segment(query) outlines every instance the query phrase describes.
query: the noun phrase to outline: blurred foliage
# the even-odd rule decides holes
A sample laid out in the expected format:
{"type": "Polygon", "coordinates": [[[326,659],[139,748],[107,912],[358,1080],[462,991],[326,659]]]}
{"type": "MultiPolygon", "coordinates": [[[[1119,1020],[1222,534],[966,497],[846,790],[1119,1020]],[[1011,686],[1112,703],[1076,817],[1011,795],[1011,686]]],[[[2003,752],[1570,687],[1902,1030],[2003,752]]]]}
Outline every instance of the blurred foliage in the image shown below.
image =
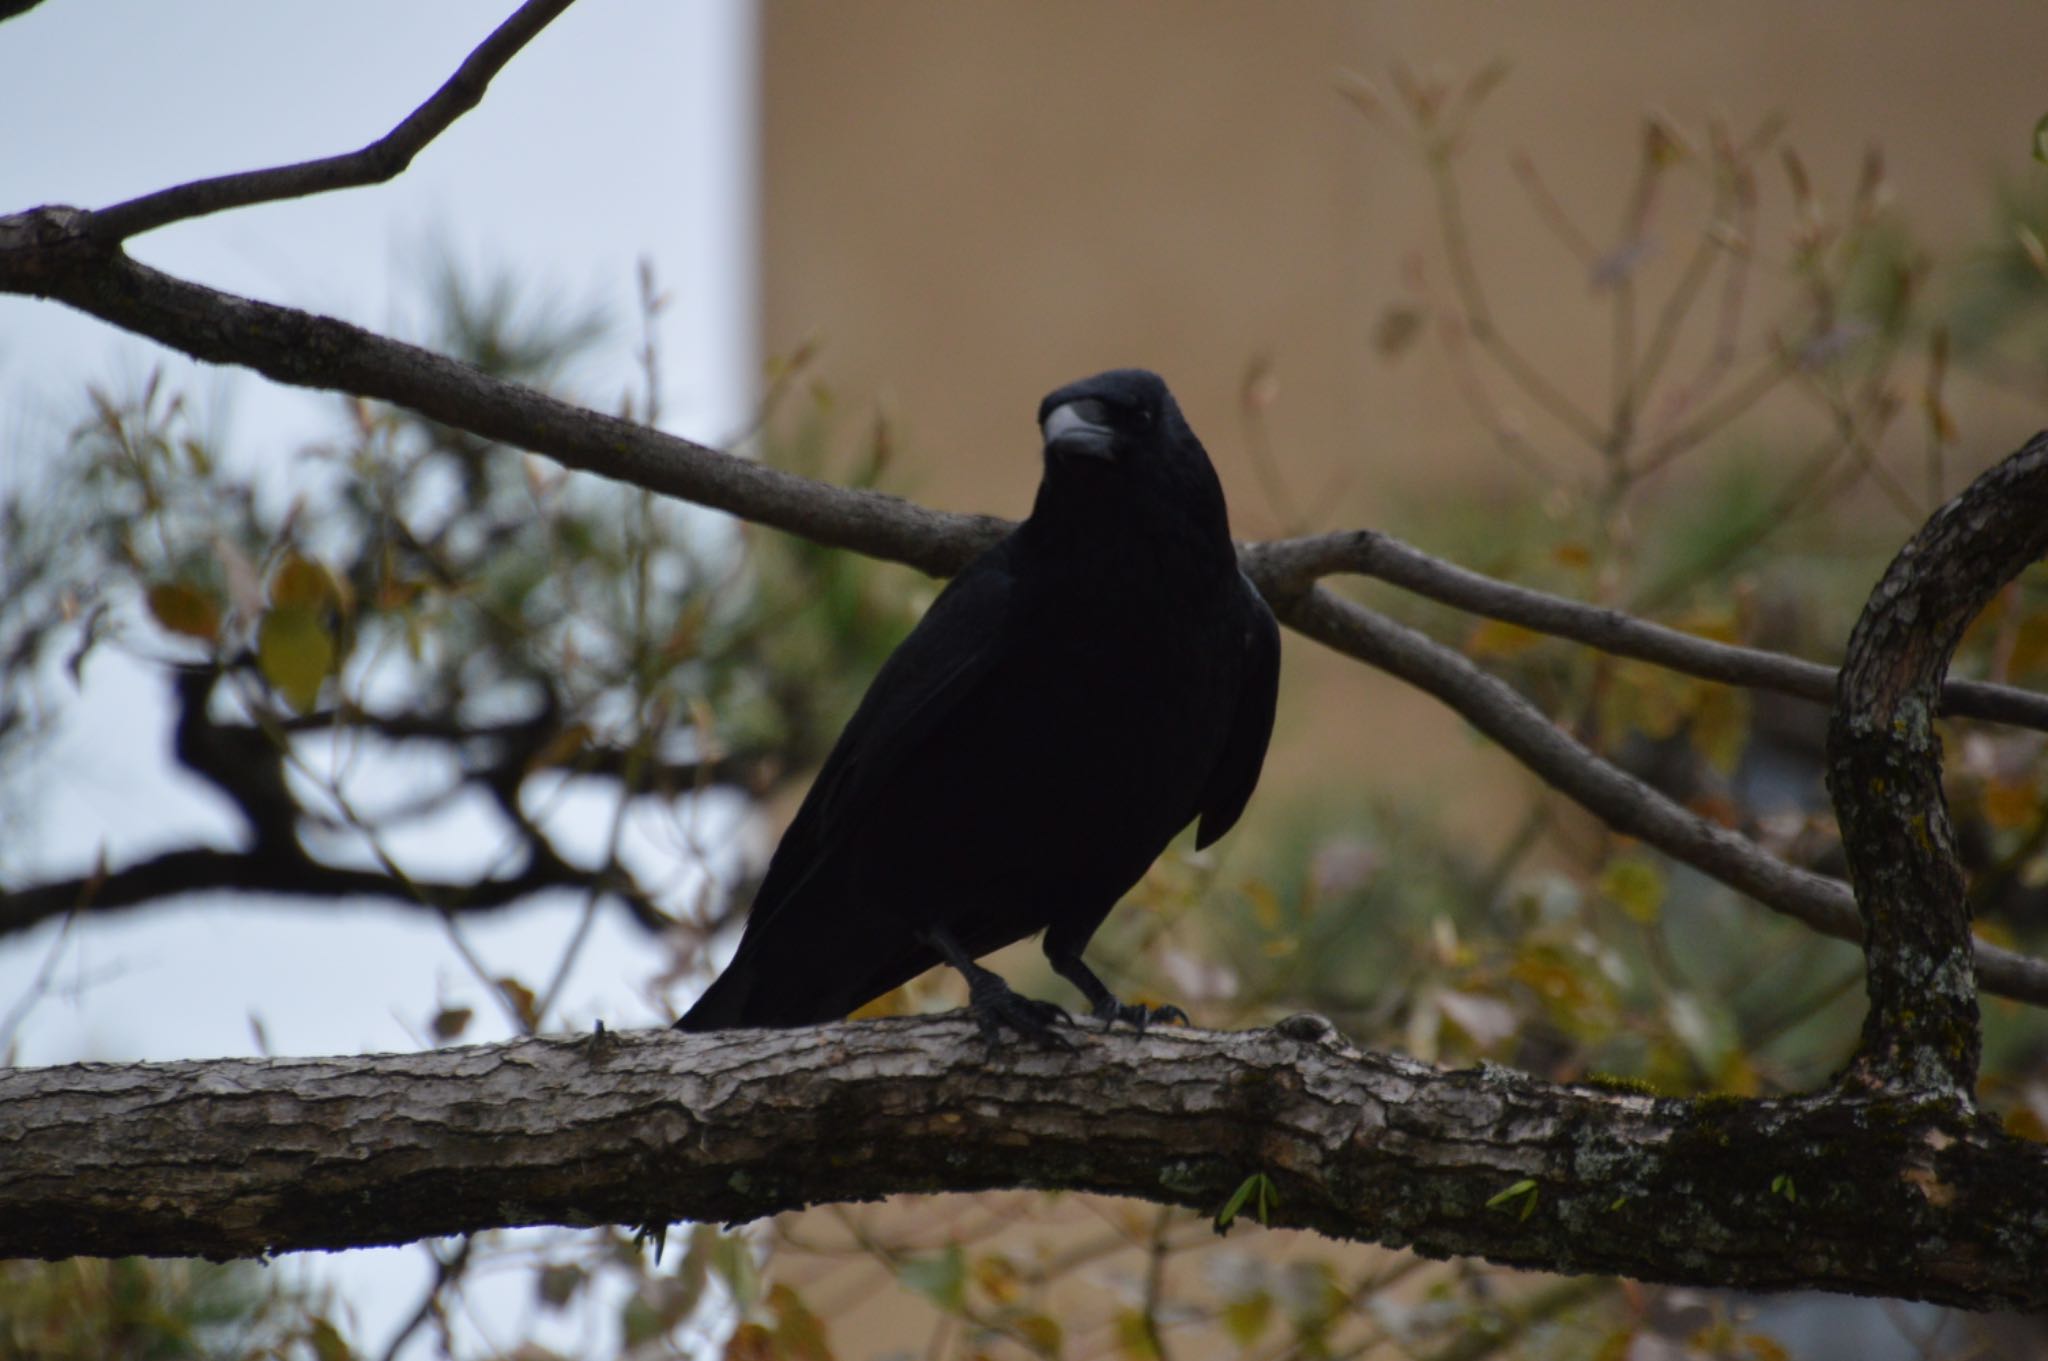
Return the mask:
{"type": "Polygon", "coordinates": [[[353,1354],[318,1299],[284,1286],[254,1263],[213,1264],[183,1259],[77,1259],[57,1263],[0,1261],[0,1361],[347,1361],[353,1354]]]}
{"type": "MultiPolygon", "coordinates": [[[[607,485],[373,403],[342,402],[338,431],[286,468],[257,469],[201,432],[182,399],[153,380],[126,395],[96,391],[66,457],[0,508],[0,759],[17,771],[97,648],[222,674],[225,704],[315,784],[343,752],[432,728],[451,752],[451,781],[491,785],[516,833],[545,846],[546,773],[604,781],[618,802],[669,808],[679,858],[707,859],[680,811],[695,788],[662,777],[734,752],[762,759],[727,791],[758,803],[800,782],[935,587],[903,572],[607,485]],[[533,728],[509,761],[464,766],[466,743],[511,723],[533,728]]],[[[1852,170],[1840,211],[1773,119],[1748,130],[1646,121],[1631,199],[1612,240],[1584,236],[1526,157],[1515,161],[1535,221],[1576,257],[1616,339],[1606,384],[1550,372],[1495,319],[1481,268],[1488,237],[1464,216],[1459,186],[1498,67],[1455,83],[1396,68],[1386,85],[1346,84],[1359,112],[1413,150],[1443,214],[1432,258],[1374,328],[1382,361],[1432,341],[1502,461],[1504,491],[1401,508],[1394,531],[1476,569],[1716,638],[1820,659],[1837,656],[1874,575],[1919,520],[2007,442],[1968,423],[1974,393],[2048,399],[2048,191],[2039,177],[2001,189],[1982,250],[1944,262],[1917,245],[1874,154],[1852,170]]],[[[1170,851],[1108,921],[1091,952],[1108,975],[1215,1025],[1250,1025],[1306,1008],[1330,1015],[1355,1041],[1453,1065],[1498,1061],[1554,1078],[1666,1093],[1793,1091],[1823,1082],[1847,1053],[1861,1016],[1859,956],[1600,826],[1519,774],[1520,813],[1481,843],[1444,832],[1450,793],[1421,794],[1395,770],[1352,784],[1334,772],[1307,798],[1268,787],[1250,829],[1211,852],[1170,851]]],[[[1594,1280],[1553,1283],[1259,1229],[1258,1168],[1240,1205],[1197,1214],[1087,1197],[977,1196],[822,1209],[738,1234],[691,1227],[660,1260],[620,1233],[479,1236],[480,1253],[529,1273],[542,1319],[590,1319],[618,1357],[829,1358],[874,1334],[932,1357],[1405,1356],[1772,1358],[1786,1353],[1743,1301],[1594,1280]]],[[[1369,587],[1367,598],[1495,670],[1580,740],[1685,804],[1818,871],[1841,869],[1819,761],[1823,711],[1768,695],[1738,693],[1369,587]]],[[[179,1263],[72,1263],[0,1273],[0,1316],[19,1355],[349,1355],[320,1309],[179,1263]],[[247,1325],[244,1340],[211,1352],[213,1320],[247,1325]]],[[[1948,778],[1982,936],[2038,953],[2048,946],[2048,743],[2038,734],[1951,723],[1948,778]]],[[[519,288],[443,270],[434,280],[439,338],[453,352],[506,377],[554,384],[604,327],[573,309],[531,309],[519,288]]],[[[895,435],[884,420],[859,433],[800,353],[772,361],[752,451],[802,473],[865,486],[895,475],[895,435]]],[[[1995,998],[1986,1004],[1985,1100],[2017,1133],[2048,1139],[2048,1024],[1995,998]]],[[[1971,629],[1957,672],[2036,686],[2048,681],[2048,576],[2036,568],[1971,629]]],[[[591,891],[640,894],[675,955],[662,986],[700,978],[746,890],[743,865],[694,902],[605,880],[591,891]]],[[[376,811],[328,777],[317,815],[369,838],[431,810],[435,795],[376,811]]],[[[877,1002],[870,1013],[957,1005],[958,982],[941,971],[877,1002]]],[[[647,375],[627,414],[660,420],[652,341],[663,298],[643,277],[647,375]]],[[[545,1024],[553,989],[487,979],[528,1028],[545,1024]]],[[[1275,395],[1254,364],[1243,394],[1252,442],[1275,395]]],[[[443,1001],[428,1027],[435,1043],[461,1037],[473,1010],[443,1001]]],[[[436,1299],[462,1295],[467,1250],[437,1263],[436,1299]]],[[[1004,966],[1035,992],[1059,989],[1034,952],[1004,966]]],[[[555,1355],[531,1339],[508,1356],[555,1355]]]]}

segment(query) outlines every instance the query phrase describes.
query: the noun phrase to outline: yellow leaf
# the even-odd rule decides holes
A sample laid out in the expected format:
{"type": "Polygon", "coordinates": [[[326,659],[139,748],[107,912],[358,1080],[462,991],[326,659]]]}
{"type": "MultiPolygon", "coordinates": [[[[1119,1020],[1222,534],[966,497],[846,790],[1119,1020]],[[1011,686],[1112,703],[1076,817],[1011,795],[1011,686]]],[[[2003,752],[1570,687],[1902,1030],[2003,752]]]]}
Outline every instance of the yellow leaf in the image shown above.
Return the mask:
{"type": "Polygon", "coordinates": [[[150,588],[147,595],[148,608],[161,626],[174,633],[210,642],[218,641],[221,619],[219,607],[211,598],[196,587],[185,583],[161,583],[150,588]]]}
{"type": "Polygon", "coordinates": [[[1638,855],[1626,855],[1610,860],[1601,874],[1600,889],[1603,895],[1621,907],[1630,920],[1650,925],[1658,920],[1666,890],[1665,876],[1652,861],[1638,855]]]}
{"type": "Polygon", "coordinates": [[[1465,649],[1468,655],[1476,659],[1513,657],[1544,641],[1545,635],[1519,625],[1498,620],[1485,620],[1478,624],[1467,638],[1465,649]]]}
{"type": "Polygon", "coordinates": [[[1279,929],[1281,918],[1281,907],[1277,894],[1268,884],[1257,880],[1246,880],[1242,886],[1242,890],[1252,903],[1254,918],[1261,929],[1271,932],[1279,929]]]}
{"type": "Polygon", "coordinates": [[[1035,1351],[1044,1356],[1058,1356],[1063,1348],[1063,1332],[1058,1322],[1045,1314],[1032,1314],[1015,1319],[1009,1326],[1017,1334],[1035,1351]]]}
{"type": "Polygon", "coordinates": [[[1982,797],[1982,809],[1987,820],[1995,828],[2007,830],[2030,825],[2041,803],[2040,795],[2030,781],[1993,778],[1986,783],[1982,797]]]}
{"type": "Polygon", "coordinates": [[[974,1260],[970,1271],[974,1281],[993,1302],[1006,1305],[1016,1300],[1021,1289],[1021,1276],[1015,1264],[1006,1256],[999,1254],[990,1254],[974,1260]]]}
{"type": "Polygon", "coordinates": [[[1159,1361],[1159,1351],[1152,1327],[1145,1315],[1136,1310],[1126,1310],[1117,1314],[1114,1323],[1116,1353],[1127,1361],[1159,1361]]]}
{"type": "Polygon", "coordinates": [[[1722,776],[1732,776],[1748,743],[1751,731],[1749,694],[1731,687],[1701,684],[1695,693],[1689,732],[1691,746],[1722,776]]]}
{"type": "Polygon", "coordinates": [[[294,710],[303,713],[313,708],[323,682],[331,674],[336,658],[335,641],[319,611],[305,606],[276,607],[266,613],[258,629],[257,648],[258,664],[266,680],[294,710]]]}
{"type": "Polygon", "coordinates": [[[1271,1317],[1273,1306],[1272,1296],[1264,1290],[1258,1290],[1228,1302],[1223,1311],[1222,1320],[1225,1330],[1240,1348],[1252,1345],[1265,1329],[1271,1317]]]}
{"type": "Polygon", "coordinates": [[[497,987],[529,1029],[538,1028],[537,999],[533,991],[514,977],[507,975],[494,980],[497,987]]]}

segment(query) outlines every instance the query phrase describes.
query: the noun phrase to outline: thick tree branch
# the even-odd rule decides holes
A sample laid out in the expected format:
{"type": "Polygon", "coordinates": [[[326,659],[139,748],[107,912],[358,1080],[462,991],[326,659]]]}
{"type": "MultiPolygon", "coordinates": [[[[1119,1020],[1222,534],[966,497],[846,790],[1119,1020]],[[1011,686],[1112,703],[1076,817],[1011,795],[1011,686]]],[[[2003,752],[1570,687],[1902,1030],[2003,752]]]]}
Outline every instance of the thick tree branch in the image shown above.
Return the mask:
{"type": "MultiPolygon", "coordinates": [[[[150,269],[90,237],[86,214],[74,209],[45,208],[0,219],[0,290],[52,298],[205,361],[243,365],[278,381],[389,401],[470,433],[552,457],[568,466],[717,509],[824,544],[910,565],[937,575],[950,574],[1008,529],[1000,518],[942,513],[878,493],[833,487],[567,403],[444,357],[337,321],[205,288],[150,269]]],[[[1320,588],[1304,592],[1306,549],[1285,542],[1246,549],[1246,567],[1285,623],[1409,680],[1455,708],[1522,759],[1538,752],[1542,777],[1620,829],[1829,934],[1860,942],[1861,924],[1846,886],[1781,864],[1752,844],[1682,809],[1565,738],[1533,706],[1459,655],[1320,588]]],[[[1986,990],[2048,1006],[2048,963],[1979,944],[1979,984],[1986,990]]]]}
{"type": "MultiPolygon", "coordinates": [[[[1723,644],[1643,620],[1616,609],[1590,605],[1502,581],[1438,559],[1388,535],[1360,529],[1250,546],[1246,551],[1266,581],[1282,591],[1305,589],[1317,579],[1340,572],[1370,576],[1446,605],[1707,680],[1777,692],[1823,704],[1835,702],[1837,671],[1821,664],[1753,648],[1723,644]]],[[[1973,718],[2048,731],[2048,695],[1982,682],[1947,680],[1941,686],[1939,711],[1943,716],[1973,718]]]]}
{"type": "Polygon", "coordinates": [[[1270,1031],[1089,1034],[1073,1054],[1020,1051],[991,1062],[971,1023],[955,1018],[841,1024],[806,1030],[540,1040],[394,1056],[73,1066],[0,1072],[0,1256],[153,1254],[226,1257],[399,1242],[510,1225],[742,1220],[816,1203],[916,1192],[1030,1188],[1126,1195],[1213,1212],[1254,1172],[1278,1188],[1272,1222],[1439,1255],[1478,1255],[1516,1266],[1750,1289],[1810,1288],[1926,1299],[1975,1308],[2048,1306],[2048,1150],[1963,1118],[1952,1105],[1844,1093],[1776,1101],[1676,1100],[1559,1086],[1493,1068],[1455,1072],[1350,1048],[1318,1017],[1296,1017],[1270,1031]]]}
{"type": "Polygon", "coordinates": [[[1943,506],[1900,551],[1877,585],[1851,634],[1828,736],[1828,780],[1837,810],[1848,866],[1868,932],[1866,954],[1869,1003],[1854,1071],[1862,1081],[1972,1098],[1981,1043],[1968,902],[1941,782],[1940,739],[1933,727],[1936,696],[1963,631],[2001,587],[2048,551],[2048,432],[2043,432],[1943,506]]]}
{"type": "Polygon", "coordinates": [[[389,181],[405,170],[420,150],[481,101],[492,78],[541,30],[568,7],[572,0],[529,0],[469,55],[454,74],[426,101],[385,136],[353,152],[291,165],[231,174],[182,184],[108,207],[91,215],[91,231],[103,241],[115,242],[171,224],[225,210],[389,181]]]}

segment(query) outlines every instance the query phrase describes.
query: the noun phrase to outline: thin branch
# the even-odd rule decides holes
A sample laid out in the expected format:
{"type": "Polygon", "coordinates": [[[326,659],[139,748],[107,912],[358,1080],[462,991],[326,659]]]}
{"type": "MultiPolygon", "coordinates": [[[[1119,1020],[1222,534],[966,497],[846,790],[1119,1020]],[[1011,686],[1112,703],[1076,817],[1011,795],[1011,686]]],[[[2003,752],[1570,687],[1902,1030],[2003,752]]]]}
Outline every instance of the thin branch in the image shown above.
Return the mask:
{"type": "Polygon", "coordinates": [[[357,150],[317,160],[193,181],[113,205],[91,215],[91,232],[110,244],[177,222],[231,209],[389,181],[405,170],[420,151],[459,118],[480,103],[493,77],[535,36],[566,9],[573,0],[528,0],[472,52],[453,75],[423,104],[380,139],[357,150]]]}
{"type": "MultiPolygon", "coordinates": [[[[1364,574],[1446,605],[1708,680],[1777,692],[1823,704],[1834,701],[1838,673],[1831,667],[1763,650],[1720,643],[1652,623],[1616,609],[1585,604],[1499,580],[1438,559],[1384,533],[1361,530],[1246,546],[1246,568],[1265,589],[1281,595],[1304,588],[1313,580],[1339,572],[1364,574]]],[[[2048,731],[2048,695],[1990,683],[1949,680],[1941,687],[1940,714],[2048,731]]]]}
{"type": "Polygon", "coordinates": [[[88,214],[65,208],[42,208],[0,219],[0,291],[51,298],[207,362],[241,365],[282,383],[390,402],[457,429],[553,458],[560,463],[801,535],[815,542],[910,565],[936,575],[950,574],[1009,529],[999,518],[938,513],[877,492],[836,488],[569,403],[426,350],[339,321],[191,284],[145,266],[91,238],[88,214]]]}
{"type": "MultiPolygon", "coordinates": [[[[366,899],[449,914],[488,911],[512,906],[537,893],[552,888],[587,889],[596,886],[619,894],[614,878],[584,874],[561,862],[538,858],[519,874],[480,881],[427,881],[323,864],[300,852],[262,847],[244,852],[189,848],[166,852],[118,870],[0,891],[0,936],[17,933],[72,912],[101,914],[195,893],[260,893],[307,900],[366,899]]],[[[655,931],[674,924],[640,895],[621,895],[633,909],[636,919],[655,931]]]]}
{"type": "MultiPolygon", "coordinates": [[[[1504,682],[1450,649],[1318,586],[1276,603],[1276,614],[1293,628],[1393,675],[1443,701],[1509,752],[1516,760],[1619,832],[1636,838],[1742,892],[1764,906],[1800,920],[1821,933],[1861,945],[1865,929],[1848,885],[1786,864],[1743,837],[1694,814],[1584,748],[1504,682]]],[[[2048,963],[1978,942],[1975,951],[1980,987],[2038,1005],[2048,1005],[2048,963]]]]}

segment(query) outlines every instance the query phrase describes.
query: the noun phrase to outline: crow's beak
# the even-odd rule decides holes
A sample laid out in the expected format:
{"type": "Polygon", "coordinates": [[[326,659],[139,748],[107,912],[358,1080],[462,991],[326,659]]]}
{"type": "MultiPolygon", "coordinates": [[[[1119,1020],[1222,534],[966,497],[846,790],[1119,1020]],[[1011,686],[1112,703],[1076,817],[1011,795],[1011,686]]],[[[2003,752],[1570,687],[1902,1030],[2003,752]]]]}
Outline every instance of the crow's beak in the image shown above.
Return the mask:
{"type": "Polygon", "coordinates": [[[1044,418],[1042,428],[1047,454],[1053,456],[1076,455],[1113,460],[1114,431],[1100,420],[1102,413],[1099,403],[1083,399],[1066,403],[1052,409],[1044,418]]]}

